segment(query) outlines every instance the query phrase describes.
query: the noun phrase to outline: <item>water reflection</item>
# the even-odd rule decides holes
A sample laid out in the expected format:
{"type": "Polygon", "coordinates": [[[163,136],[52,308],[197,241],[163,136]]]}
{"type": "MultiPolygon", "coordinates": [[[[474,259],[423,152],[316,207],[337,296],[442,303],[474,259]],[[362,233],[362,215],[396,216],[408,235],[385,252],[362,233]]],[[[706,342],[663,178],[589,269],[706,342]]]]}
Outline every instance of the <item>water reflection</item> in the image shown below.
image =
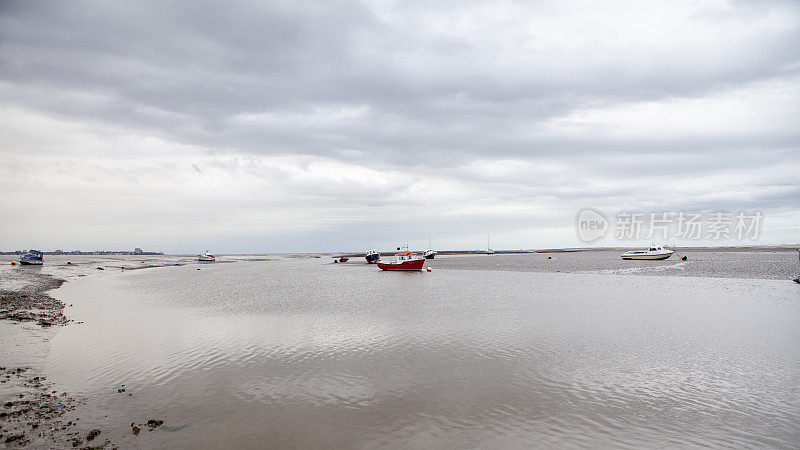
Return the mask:
{"type": "Polygon", "coordinates": [[[85,393],[92,399],[89,407],[108,415],[108,429],[123,445],[192,446],[300,446],[304,447],[399,446],[619,446],[624,447],[694,445],[735,446],[793,446],[800,421],[800,369],[797,292],[778,281],[643,277],[603,274],[528,273],[480,270],[440,270],[412,277],[381,273],[369,266],[338,267],[315,260],[287,259],[272,261],[149,270],[69,283],[57,294],[72,304],[86,325],[63,328],[53,342],[49,371],[52,379],[85,393]],[[158,412],[174,428],[133,441],[127,429],[131,417],[158,412]],[[133,396],[119,397],[114,388],[123,383],[133,396]]]}

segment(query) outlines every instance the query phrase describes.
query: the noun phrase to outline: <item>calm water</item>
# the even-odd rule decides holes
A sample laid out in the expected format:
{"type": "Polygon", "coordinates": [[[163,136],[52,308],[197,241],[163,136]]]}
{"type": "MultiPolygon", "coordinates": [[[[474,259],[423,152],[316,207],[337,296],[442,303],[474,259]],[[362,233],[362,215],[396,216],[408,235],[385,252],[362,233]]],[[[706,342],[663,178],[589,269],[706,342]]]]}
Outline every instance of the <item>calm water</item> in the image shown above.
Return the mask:
{"type": "Polygon", "coordinates": [[[53,334],[45,371],[61,388],[86,395],[90,400],[78,414],[83,423],[96,422],[118,445],[149,447],[264,447],[541,447],[558,446],[615,447],[716,446],[797,447],[800,443],[800,286],[785,280],[658,276],[639,276],[614,266],[598,273],[541,273],[497,268],[507,257],[437,259],[433,273],[386,273],[362,264],[330,264],[328,259],[293,259],[175,267],[109,273],[72,280],[54,294],[70,305],[69,316],[86,323],[60,328],[53,334]],[[129,422],[163,418],[167,425],[136,437],[130,433],[129,422]],[[123,383],[128,392],[116,393],[123,383]]]}

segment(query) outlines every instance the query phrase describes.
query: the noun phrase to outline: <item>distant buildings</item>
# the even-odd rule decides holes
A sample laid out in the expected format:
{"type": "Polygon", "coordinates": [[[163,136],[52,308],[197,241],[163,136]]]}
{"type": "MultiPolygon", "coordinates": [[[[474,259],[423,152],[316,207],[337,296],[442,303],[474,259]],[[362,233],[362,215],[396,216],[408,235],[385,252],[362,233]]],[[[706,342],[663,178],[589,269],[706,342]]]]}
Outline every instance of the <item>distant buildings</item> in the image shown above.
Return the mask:
{"type": "MultiPolygon", "coordinates": [[[[65,252],[62,250],[46,251],[42,252],[46,255],[137,255],[141,256],[152,255],[164,255],[164,252],[154,252],[144,251],[140,248],[136,248],[132,251],[120,251],[102,250],[88,251],[74,250],[65,252]]],[[[15,251],[2,251],[0,254],[5,255],[21,255],[27,252],[23,250],[17,250],[15,251]]]]}

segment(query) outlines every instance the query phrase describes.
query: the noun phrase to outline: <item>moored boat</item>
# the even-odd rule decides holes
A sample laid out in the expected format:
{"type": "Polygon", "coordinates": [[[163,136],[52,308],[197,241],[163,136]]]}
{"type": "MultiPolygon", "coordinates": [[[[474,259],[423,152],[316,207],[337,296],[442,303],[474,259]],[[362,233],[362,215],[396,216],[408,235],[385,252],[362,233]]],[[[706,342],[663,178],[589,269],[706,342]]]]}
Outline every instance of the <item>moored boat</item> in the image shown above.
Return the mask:
{"type": "Polygon", "coordinates": [[[380,269],[390,271],[422,271],[426,259],[409,250],[407,246],[401,248],[398,247],[399,253],[395,254],[396,258],[394,262],[379,260],[376,264],[380,269]]]}
{"type": "Polygon", "coordinates": [[[430,235],[429,237],[429,244],[428,248],[424,253],[423,255],[425,259],[435,259],[437,252],[433,251],[431,248],[431,244],[430,235]]]}
{"type": "Polygon", "coordinates": [[[30,250],[20,257],[20,264],[25,265],[43,265],[43,252],[36,250],[30,250]]]}
{"type": "Polygon", "coordinates": [[[380,260],[380,254],[375,249],[371,249],[366,253],[365,258],[368,263],[373,264],[380,260]]]}
{"type": "Polygon", "coordinates": [[[661,260],[669,258],[675,252],[662,246],[650,246],[647,250],[629,251],[621,255],[621,259],[632,260],[661,260]]]}
{"type": "Polygon", "coordinates": [[[215,262],[215,255],[211,254],[209,250],[207,250],[204,254],[200,255],[197,256],[197,261],[202,262],[215,262]]]}

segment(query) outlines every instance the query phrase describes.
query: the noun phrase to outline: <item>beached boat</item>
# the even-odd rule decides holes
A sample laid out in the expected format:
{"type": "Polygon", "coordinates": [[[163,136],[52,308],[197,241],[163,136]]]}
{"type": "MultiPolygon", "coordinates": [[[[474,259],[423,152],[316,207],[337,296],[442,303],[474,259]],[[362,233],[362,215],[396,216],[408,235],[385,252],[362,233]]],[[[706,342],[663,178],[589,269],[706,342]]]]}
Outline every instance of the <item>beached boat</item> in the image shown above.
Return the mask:
{"type": "Polygon", "coordinates": [[[398,247],[399,253],[395,254],[396,258],[394,262],[385,262],[381,260],[377,262],[377,265],[380,269],[390,271],[422,271],[426,259],[418,255],[415,252],[409,251],[407,245],[402,248],[398,247]]]}
{"type": "Polygon", "coordinates": [[[380,260],[380,254],[375,249],[371,249],[366,253],[365,258],[368,263],[373,264],[380,260]]]}
{"type": "Polygon", "coordinates": [[[425,259],[435,259],[435,257],[437,253],[431,249],[431,245],[430,236],[429,238],[429,244],[428,248],[424,253],[423,255],[425,259]]]}
{"type": "Polygon", "coordinates": [[[652,246],[646,250],[629,251],[621,255],[621,259],[632,260],[661,260],[666,259],[673,255],[675,252],[662,246],[652,246]]]}
{"type": "Polygon", "coordinates": [[[21,256],[20,260],[20,264],[25,265],[43,265],[43,253],[37,250],[29,250],[28,252],[21,256]]]}
{"type": "Polygon", "coordinates": [[[197,261],[202,262],[215,262],[215,255],[211,254],[209,250],[207,250],[204,254],[200,255],[197,256],[197,261]]]}

